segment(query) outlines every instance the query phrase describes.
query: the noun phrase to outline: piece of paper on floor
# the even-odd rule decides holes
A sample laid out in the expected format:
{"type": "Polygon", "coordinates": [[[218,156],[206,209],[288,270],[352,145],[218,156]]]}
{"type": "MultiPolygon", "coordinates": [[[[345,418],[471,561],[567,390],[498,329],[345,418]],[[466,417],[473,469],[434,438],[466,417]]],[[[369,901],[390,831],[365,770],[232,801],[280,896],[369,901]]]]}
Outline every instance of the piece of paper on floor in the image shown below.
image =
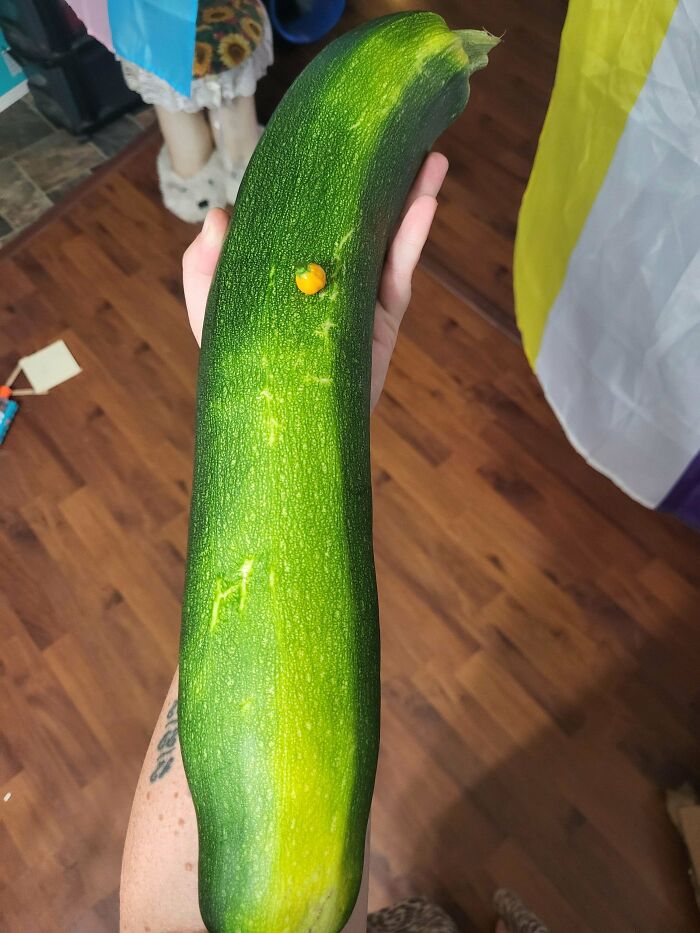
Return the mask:
{"type": "Polygon", "coordinates": [[[20,364],[31,386],[37,393],[46,392],[80,373],[81,369],[63,340],[58,340],[43,349],[21,359],[20,364]]]}

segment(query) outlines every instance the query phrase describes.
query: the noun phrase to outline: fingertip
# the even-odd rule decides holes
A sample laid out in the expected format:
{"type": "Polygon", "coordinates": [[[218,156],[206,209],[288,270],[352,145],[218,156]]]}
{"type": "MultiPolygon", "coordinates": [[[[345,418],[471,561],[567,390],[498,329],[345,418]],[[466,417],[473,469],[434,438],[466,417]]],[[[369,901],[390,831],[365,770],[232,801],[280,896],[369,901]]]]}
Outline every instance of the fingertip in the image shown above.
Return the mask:
{"type": "Polygon", "coordinates": [[[438,151],[434,151],[431,155],[437,167],[438,163],[445,173],[449,170],[449,161],[447,157],[444,153],[438,151]]]}
{"type": "Polygon", "coordinates": [[[405,220],[407,230],[415,231],[415,239],[422,239],[424,243],[427,238],[433,220],[438,207],[438,202],[436,196],[431,194],[421,194],[414,202],[409,210],[410,218],[405,220]]]}
{"type": "Polygon", "coordinates": [[[440,190],[449,169],[449,161],[443,153],[439,152],[433,152],[430,157],[432,162],[431,171],[433,175],[436,189],[436,193],[440,190]]]}
{"type": "Polygon", "coordinates": [[[210,275],[215,267],[221,250],[226,233],[229,219],[228,215],[222,208],[214,208],[207,213],[201,230],[183,254],[182,264],[185,274],[200,274],[210,275]]]}
{"type": "Polygon", "coordinates": [[[221,208],[214,208],[209,210],[205,218],[200,235],[204,243],[211,248],[221,244],[225,235],[229,219],[228,213],[221,208]]]}
{"type": "Polygon", "coordinates": [[[441,152],[431,152],[425,159],[412,187],[406,202],[406,209],[419,197],[426,195],[437,196],[445,179],[449,164],[447,159],[441,152]]]}

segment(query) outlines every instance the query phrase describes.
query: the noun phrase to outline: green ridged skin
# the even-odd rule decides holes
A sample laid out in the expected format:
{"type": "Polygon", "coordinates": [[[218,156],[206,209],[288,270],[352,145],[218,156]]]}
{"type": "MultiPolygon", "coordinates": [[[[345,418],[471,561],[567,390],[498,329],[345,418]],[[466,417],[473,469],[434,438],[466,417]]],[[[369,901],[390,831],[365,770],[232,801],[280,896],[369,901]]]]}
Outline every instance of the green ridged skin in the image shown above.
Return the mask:
{"type": "Polygon", "coordinates": [[[387,242],[416,171],[435,139],[467,104],[469,75],[486,64],[486,53],[497,41],[481,31],[452,32],[436,14],[409,12],[373,21],[330,44],[302,73],[273,115],[246,173],[210,295],[204,329],[198,387],[195,468],[181,646],[179,725],[183,757],[198,819],[200,907],[211,933],[338,933],[353,910],[361,879],[364,843],[378,754],[380,697],[378,611],[373,555],[369,443],[371,340],[375,300],[387,242]],[[326,288],[305,296],[295,285],[294,271],[309,262],[319,263],[328,275],[326,288]]]}

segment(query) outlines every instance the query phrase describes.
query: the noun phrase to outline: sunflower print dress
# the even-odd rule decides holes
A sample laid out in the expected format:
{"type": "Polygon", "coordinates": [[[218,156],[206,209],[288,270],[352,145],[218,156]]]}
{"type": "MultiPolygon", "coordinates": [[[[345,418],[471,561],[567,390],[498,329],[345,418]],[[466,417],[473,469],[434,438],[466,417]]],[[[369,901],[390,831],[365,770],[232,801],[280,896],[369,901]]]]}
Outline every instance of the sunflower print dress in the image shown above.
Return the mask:
{"type": "Polygon", "coordinates": [[[202,78],[240,66],[259,45],[264,35],[265,13],[259,0],[229,0],[223,3],[219,0],[199,0],[196,31],[195,52],[193,67],[193,78],[202,78]]]}
{"type": "Polygon", "coordinates": [[[195,112],[205,108],[215,108],[236,97],[253,95],[258,81],[265,73],[273,60],[272,29],[262,0],[199,0],[196,24],[195,47],[190,94],[185,97],[159,77],[123,59],[121,65],[127,85],[142,97],[146,103],[159,105],[170,111],[195,112]]]}

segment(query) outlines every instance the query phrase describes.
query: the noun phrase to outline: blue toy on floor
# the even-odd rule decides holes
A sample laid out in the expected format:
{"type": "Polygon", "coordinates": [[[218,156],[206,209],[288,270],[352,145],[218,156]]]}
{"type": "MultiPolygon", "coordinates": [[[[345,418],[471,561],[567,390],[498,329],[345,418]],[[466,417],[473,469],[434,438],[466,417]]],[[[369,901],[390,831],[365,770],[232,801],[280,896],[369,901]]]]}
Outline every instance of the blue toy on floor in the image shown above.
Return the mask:
{"type": "Polygon", "coordinates": [[[0,445],[2,444],[13,420],[18,410],[18,403],[10,398],[10,389],[6,386],[0,386],[0,445]]]}

